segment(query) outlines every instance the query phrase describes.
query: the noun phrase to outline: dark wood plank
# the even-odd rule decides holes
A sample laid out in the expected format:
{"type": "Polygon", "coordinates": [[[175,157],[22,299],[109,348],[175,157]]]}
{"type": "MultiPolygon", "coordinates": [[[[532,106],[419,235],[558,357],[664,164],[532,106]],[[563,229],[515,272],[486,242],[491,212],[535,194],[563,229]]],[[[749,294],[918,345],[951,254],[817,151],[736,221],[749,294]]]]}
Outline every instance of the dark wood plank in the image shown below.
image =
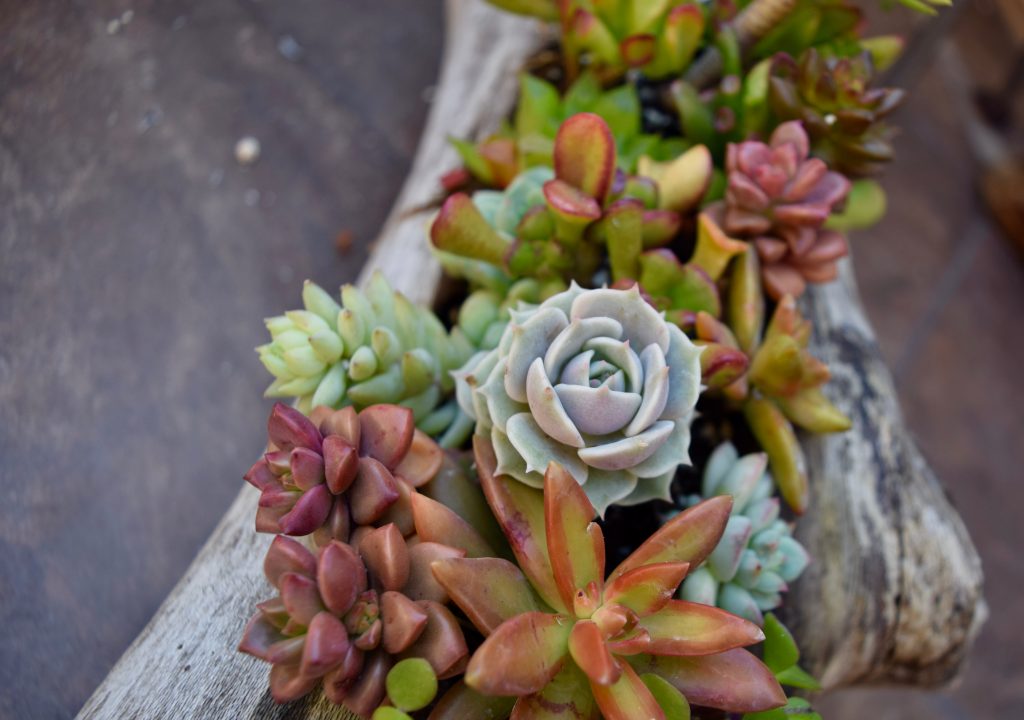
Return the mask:
{"type": "Polygon", "coordinates": [[[427,108],[423,91],[435,81],[442,40],[441,3],[380,0],[373,2],[61,2],[0,2],[0,403],[0,454],[3,464],[0,498],[0,686],[0,717],[63,718],[73,714],[157,608],[237,492],[240,475],[261,445],[267,403],[259,399],[266,377],[250,348],[263,340],[261,317],[295,305],[305,276],[331,286],[354,278],[404,176],[427,108]],[[263,155],[252,168],[236,165],[232,146],[246,133],[260,138],[263,155]],[[343,228],[352,230],[357,246],[343,258],[332,241],[343,228]],[[107,25],[130,7],[135,15],[113,35],[107,25]]]}

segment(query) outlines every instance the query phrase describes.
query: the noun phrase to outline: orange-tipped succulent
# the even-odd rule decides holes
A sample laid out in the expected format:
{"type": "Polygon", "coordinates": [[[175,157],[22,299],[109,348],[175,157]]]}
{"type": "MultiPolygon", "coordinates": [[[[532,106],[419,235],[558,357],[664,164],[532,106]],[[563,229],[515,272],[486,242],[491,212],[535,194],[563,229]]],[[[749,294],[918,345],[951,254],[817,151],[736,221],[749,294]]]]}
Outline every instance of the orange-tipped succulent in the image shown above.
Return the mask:
{"type": "Polygon", "coordinates": [[[246,628],[238,649],[271,663],[270,690],[276,702],[287,702],[302,696],[322,682],[327,698],[361,716],[368,716],[384,699],[386,673],[399,658],[414,657],[426,659],[439,678],[450,677],[462,672],[468,652],[458,621],[444,605],[447,595],[430,573],[431,562],[464,555],[464,550],[425,541],[410,546],[393,523],[361,533],[358,548],[335,540],[321,548],[316,556],[297,541],[281,536],[275,538],[265,558],[264,571],[269,582],[278,590],[278,596],[261,604],[246,628]]]}
{"type": "Polygon", "coordinates": [[[354,528],[395,522],[404,536],[411,534],[413,527],[409,498],[412,489],[428,483],[442,466],[443,452],[429,436],[415,428],[412,410],[398,405],[372,405],[358,413],[350,406],[337,411],[324,407],[316,408],[309,418],[293,408],[277,402],[268,419],[269,450],[247,473],[244,478],[262,492],[256,518],[256,531],[298,536],[311,535],[321,545],[333,540],[348,541],[354,528]]]}
{"type": "MultiPolygon", "coordinates": [[[[454,558],[433,563],[435,577],[486,638],[468,663],[464,685],[482,696],[517,697],[511,717],[604,718],[608,720],[664,720],[668,715],[648,685],[657,682],[660,696],[669,691],[677,704],[681,695],[694,704],[736,712],[755,712],[785,705],[786,697],[768,669],[744,648],[765,638],[758,626],[717,608],[671,599],[691,566],[696,567],[716,546],[730,514],[731,497],[714,498],[686,511],[661,528],[605,578],[605,542],[588,497],[570,474],[553,462],[545,475],[543,493],[495,474],[496,461],[486,439],[474,439],[478,468],[484,489],[521,567],[495,558],[454,558]]],[[[455,694],[467,691],[456,685],[455,694]]]]}

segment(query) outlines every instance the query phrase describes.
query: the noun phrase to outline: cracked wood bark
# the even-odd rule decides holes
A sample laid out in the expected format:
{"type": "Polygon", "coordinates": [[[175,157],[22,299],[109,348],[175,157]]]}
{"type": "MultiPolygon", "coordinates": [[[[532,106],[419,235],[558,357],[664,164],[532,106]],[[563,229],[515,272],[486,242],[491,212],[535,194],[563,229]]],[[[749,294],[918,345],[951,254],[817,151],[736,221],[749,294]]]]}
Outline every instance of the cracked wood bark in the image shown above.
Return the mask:
{"type": "MultiPolygon", "coordinates": [[[[835,379],[829,387],[830,397],[856,420],[849,434],[805,439],[814,505],[798,529],[817,559],[788,595],[789,620],[805,651],[805,665],[818,672],[828,687],[877,681],[929,685],[947,681],[956,673],[984,617],[980,563],[964,527],[903,426],[891,380],[857,298],[851,270],[846,265],[841,281],[811,292],[804,306],[816,325],[815,352],[832,366],[835,379]]],[[[266,692],[267,665],[233,651],[255,603],[270,594],[260,568],[270,538],[252,531],[257,492],[245,486],[176,588],[79,713],[81,719],[195,717],[348,719],[352,716],[316,695],[280,708],[266,692]]],[[[363,274],[379,269],[415,302],[432,302],[442,276],[424,241],[429,211],[419,210],[436,196],[438,176],[458,162],[445,137],[478,137],[495,128],[514,103],[517,69],[544,42],[545,30],[533,22],[495,11],[478,0],[448,0],[447,41],[440,83],[414,165],[363,274]]]]}

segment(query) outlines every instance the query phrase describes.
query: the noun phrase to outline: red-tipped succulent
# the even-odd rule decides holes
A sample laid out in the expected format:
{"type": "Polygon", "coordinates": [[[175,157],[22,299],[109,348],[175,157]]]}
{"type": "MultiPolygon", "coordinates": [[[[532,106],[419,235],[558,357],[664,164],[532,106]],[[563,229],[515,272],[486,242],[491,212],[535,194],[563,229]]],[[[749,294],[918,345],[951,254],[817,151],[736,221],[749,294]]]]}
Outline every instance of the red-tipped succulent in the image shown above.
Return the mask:
{"type": "Polygon", "coordinates": [[[287,702],[302,696],[322,682],[327,698],[361,716],[367,716],[383,702],[387,672],[398,659],[417,657],[427,659],[438,677],[450,677],[463,671],[468,650],[458,621],[444,605],[448,596],[431,574],[430,565],[440,559],[462,557],[466,551],[432,542],[408,543],[393,523],[360,533],[358,548],[333,539],[315,555],[296,540],[279,535],[270,546],[264,565],[265,576],[278,591],[277,597],[259,604],[257,613],[247,624],[239,650],[271,663],[270,690],[276,702],[287,702]]]}
{"type": "Polygon", "coordinates": [[[778,301],[785,294],[800,296],[808,283],[827,282],[836,276],[836,261],[847,254],[846,238],[840,233],[823,227],[834,208],[845,200],[850,188],[850,182],[839,173],[830,171],[823,160],[809,156],[809,139],[800,122],[793,121],[780,124],[772,134],[769,144],[750,141],[728,145],[726,165],[728,179],[722,226],[728,235],[753,240],[761,259],[765,292],[778,301]]]}
{"type": "Polygon", "coordinates": [[[731,497],[709,499],[669,521],[606,578],[604,539],[592,506],[579,484],[561,467],[552,462],[545,476],[543,493],[495,474],[496,460],[486,439],[475,438],[477,463],[484,490],[520,565],[493,558],[454,558],[433,563],[435,576],[486,639],[470,660],[465,675],[465,686],[485,696],[517,697],[511,717],[604,718],[608,720],[665,720],[666,714],[646,684],[644,675],[655,674],[694,704],[736,712],[762,711],[785,704],[786,697],[769,670],[743,647],[763,640],[763,633],[756,625],[716,608],[672,599],[690,566],[696,567],[716,546],[730,514],[731,497]]]}
{"type": "Polygon", "coordinates": [[[333,540],[348,541],[354,528],[395,522],[403,535],[411,534],[413,526],[409,497],[412,490],[430,481],[442,465],[443,453],[430,437],[415,428],[412,410],[397,405],[373,405],[357,413],[350,406],[337,411],[324,407],[316,408],[309,418],[287,405],[276,403],[268,420],[269,450],[245,475],[245,479],[262,492],[256,518],[256,531],[298,536],[312,535],[321,546],[333,540]]]}

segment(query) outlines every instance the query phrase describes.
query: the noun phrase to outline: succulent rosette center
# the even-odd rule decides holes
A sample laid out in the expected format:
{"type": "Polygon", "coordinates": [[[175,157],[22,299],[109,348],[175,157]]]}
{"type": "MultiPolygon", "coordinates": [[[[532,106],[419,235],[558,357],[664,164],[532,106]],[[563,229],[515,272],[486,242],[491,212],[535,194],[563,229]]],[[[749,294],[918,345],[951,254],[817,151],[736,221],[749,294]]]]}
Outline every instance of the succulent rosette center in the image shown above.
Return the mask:
{"type": "Polygon", "coordinates": [[[476,354],[456,376],[460,405],[477,420],[477,431],[490,437],[498,459],[498,470],[534,487],[543,487],[543,472],[549,461],[556,460],[581,484],[600,513],[611,504],[633,504],[664,496],[677,466],[688,461],[689,425],[700,385],[699,349],[642,298],[637,288],[584,290],[575,285],[567,291],[554,296],[538,306],[515,310],[496,350],[476,354]]]}

